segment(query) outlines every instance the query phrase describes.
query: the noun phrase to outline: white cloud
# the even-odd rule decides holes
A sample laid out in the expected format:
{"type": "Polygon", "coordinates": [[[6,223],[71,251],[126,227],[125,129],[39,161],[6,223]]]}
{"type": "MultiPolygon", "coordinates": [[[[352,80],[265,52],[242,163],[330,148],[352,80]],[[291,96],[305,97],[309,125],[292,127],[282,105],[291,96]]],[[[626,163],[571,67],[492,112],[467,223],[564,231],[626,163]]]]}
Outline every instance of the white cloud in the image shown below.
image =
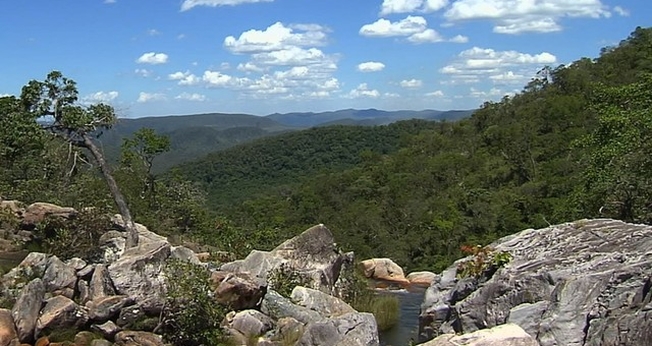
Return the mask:
{"type": "Polygon", "coordinates": [[[104,0],[104,3],[107,4],[112,4],[116,3],[116,0],[104,0]]]}
{"type": "Polygon", "coordinates": [[[357,69],[361,72],[375,72],[383,70],[385,66],[382,62],[368,61],[370,62],[365,62],[358,64],[357,69]]]}
{"type": "Polygon", "coordinates": [[[624,7],[619,6],[615,6],[614,8],[613,6],[613,11],[617,13],[618,15],[623,16],[629,16],[630,14],[629,10],[622,8],[624,7]]]}
{"type": "Polygon", "coordinates": [[[409,16],[397,22],[392,22],[386,19],[382,18],[373,23],[369,24],[363,25],[359,31],[360,34],[364,36],[377,37],[407,36],[423,32],[427,29],[427,22],[422,16],[409,16]]]}
{"type": "Polygon", "coordinates": [[[166,96],[164,94],[160,93],[154,93],[140,92],[137,101],[139,103],[143,103],[155,101],[161,101],[166,100],[166,96]]]}
{"type": "Polygon", "coordinates": [[[154,36],[162,34],[159,32],[161,31],[159,31],[155,29],[149,29],[147,32],[148,35],[150,36],[154,36]]]}
{"type": "Polygon", "coordinates": [[[224,47],[234,53],[245,53],[266,52],[287,49],[291,47],[307,47],[324,45],[327,36],[326,29],[321,26],[314,24],[302,24],[286,27],[282,22],[277,22],[264,30],[257,30],[253,29],[241,33],[239,37],[229,36],[224,39],[224,47]]]}
{"type": "Polygon", "coordinates": [[[186,11],[198,6],[218,7],[219,6],[234,6],[247,3],[270,2],[274,0],[185,0],[181,6],[181,11],[186,11]]]}
{"type": "Polygon", "coordinates": [[[181,100],[194,101],[201,102],[206,100],[206,96],[198,93],[188,93],[184,92],[176,96],[175,99],[181,100]]]}
{"type": "Polygon", "coordinates": [[[444,92],[440,90],[435,90],[437,91],[430,92],[425,94],[426,96],[433,97],[442,97],[444,96],[444,92]]]}
{"type": "Polygon", "coordinates": [[[378,90],[374,89],[369,89],[367,83],[363,83],[358,85],[355,89],[351,90],[346,96],[348,98],[361,98],[365,97],[370,98],[377,98],[380,96],[380,92],[378,90]]]}
{"type": "Polygon", "coordinates": [[[575,1],[561,0],[530,0],[526,1],[514,0],[456,0],[445,13],[444,17],[451,22],[475,20],[491,20],[494,24],[493,32],[505,34],[518,34],[526,32],[536,32],[543,33],[563,30],[559,23],[562,18],[594,18],[609,17],[610,13],[605,5],[599,0],[579,0],[575,1]]]}
{"type": "Polygon", "coordinates": [[[467,43],[469,40],[470,39],[466,36],[461,35],[457,35],[455,36],[449,40],[450,42],[457,43],[467,43]]]}
{"type": "Polygon", "coordinates": [[[142,77],[149,77],[151,76],[153,72],[151,70],[145,69],[140,69],[138,68],[134,70],[134,73],[142,77]]]}
{"type": "Polygon", "coordinates": [[[168,75],[168,79],[178,81],[179,86],[180,85],[195,85],[201,82],[201,78],[193,74],[188,71],[182,72],[179,71],[168,75]]]}
{"type": "Polygon", "coordinates": [[[232,82],[233,78],[232,76],[221,73],[222,72],[206,70],[203,75],[201,79],[207,86],[212,87],[226,87],[232,82]]]}
{"type": "Polygon", "coordinates": [[[109,103],[116,99],[119,95],[119,92],[115,91],[110,91],[106,92],[102,91],[99,91],[81,98],[81,103],[85,104],[102,103],[109,103]]]}
{"type": "Polygon", "coordinates": [[[262,72],[265,70],[264,69],[251,62],[247,62],[245,63],[239,63],[237,67],[238,71],[251,72],[262,72]]]}
{"type": "Polygon", "coordinates": [[[472,87],[471,89],[470,87],[470,92],[469,96],[473,97],[474,98],[480,98],[489,99],[493,98],[497,96],[503,96],[508,94],[497,88],[492,88],[488,91],[482,91],[472,87]]]}
{"type": "Polygon", "coordinates": [[[381,6],[380,16],[382,16],[394,13],[402,13],[425,12],[432,12],[437,11],[443,8],[448,4],[448,0],[384,0],[381,6]]]}
{"type": "Polygon", "coordinates": [[[442,84],[458,84],[477,83],[484,79],[490,80],[495,84],[514,84],[525,83],[529,79],[524,76],[531,76],[543,66],[555,64],[558,60],[555,56],[547,52],[543,52],[538,54],[531,54],[514,51],[498,51],[491,49],[487,49],[476,47],[460,52],[455,60],[451,63],[441,68],[439,72],[452,78],[450,81],[442,82],[442,84]]]}
{"type": "Polygon", "coordinates": [[[408,37],[408,41],[415,43],[431,43],[440,42],[444,40],[442,36],[439,33],[432,29],[427,29],[422,32],[414,34],[408,37]]]}
{"type": "Polygon", "coordinates": [[[168,59],[168,55],[164,53],[163,53],[147,52],[149,53],[145,53],[139,57],[136,61],[137,63],[152,64],[162,64],[167,63],[168,59]]]}
{"type": "Polygon", "coordinates": [[[186,35],[182,33],[183,34],[178,34],[176,38],[179,40],[181,40],[187,37],[186,36],[186,35]]]}
{"type": "Polygon", "coordinates": [[[420,88],[422,85],[422,81],[417,79],[411,79],[409,80],[403,80],[400,82],[400,86],[404,88],[420,88]]]}

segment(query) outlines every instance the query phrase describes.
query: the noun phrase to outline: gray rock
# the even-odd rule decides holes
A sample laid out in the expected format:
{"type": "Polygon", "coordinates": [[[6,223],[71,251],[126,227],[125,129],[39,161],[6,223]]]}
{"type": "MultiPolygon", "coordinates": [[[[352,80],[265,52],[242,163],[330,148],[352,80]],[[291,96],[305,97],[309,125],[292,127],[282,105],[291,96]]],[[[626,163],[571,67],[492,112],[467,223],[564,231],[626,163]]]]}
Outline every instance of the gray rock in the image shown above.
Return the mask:
{"type": "Polygon", "coordinates": [[[95,265],[93,264],[88,264],[83,268],[77,271],[77,275],[78,277],[86,280],[90,279],[94,271],[95,267],[95,265]]]}
{"type": "Polygon", "coordinates": [[[317,312],[324,317],[334,317],[345,314],[356,312],[353,308],[342,300],[317,290],[299,286],[298,286],[293,289],[291,296],[292,301],[297,304],[317,312]]]}
{"type": "Polygon", "coordinates": [[[468,333],[510,322],[517,323],[543,346],[565,345],[643,345],[652,339],[652,289],[651,275],[652,271],[652,226],[629,224],[617,220],[599,219],[578,221],[537,230],[527,230],[501,239],[490,246],[499,251],[508,251],[514,259],[487,280],[476,285],[462,285],[451,278],[455,266],[448,269],[440,280],[434,282],[427,291],[420,318],[420,336],[424,339],[446,332],[468,333]]]}
{"type": "Polygon", "coordinates": [[[245,273],[231,273],[220,271],[212,273],[211,280],[216,287],[215,292],[215,299],[222,304],[228,306],[232,309],[237,310],[250,309],[259,307],[261,301],[267,290],[264,282],[258,279],[252,277],[245,273]]]}
{"type": "Polygon", "coordinates": [[[126,244],[126,233],[112,230],[107,232],[100,236],[99,243],[99,256],[102,262],[107,265],[119,259],[122,254],[124,253],[126,244]]]}
{"type": "Polygon", "coordinates": [[[130,306],[122,308],[116,321],[117,325],[126,329],[134,325],[137,321],[141,320],[146,317],[146,313],[144,309],[137,305],[132,305],[134,306],[130,306]]]}
{"type": "Polygon", "coordinates": [[[291,317],[300,322],[306,324],[312,321],[318,321],[324,319],[318,312],[292,303],[292,301],[282,296],[275,291],[269,290],[265,296],[262,303],[261,310],[263,313],[271,317],[275,320],[286,317],[291,317]]]}
{"type": "Polygon", "coordinates": [[[91,342],[90,346],[112,346],[115,345],[111,342],[107,340],[101,339],[96,339],[91,342]]]}
{"type": "MultiPolygon", "coordinates": [[[[157,234],[149,230],[143,225],[138,223],[134,223],[136,227],[138,233],[139,239],[139,244],[151,243],[168,242],[167,238],[163,236],[157,234]]],[[[127,231],[121,214],[115,214],[111,220],[115,226],[123,231],[127,231]]]]}
{"type": "Polygon", "coordinates": [[[112,321],[110,320],[102,324],[95,324],[91,325],[91,329],[96,332],[100,333],[104,338],[109,339],[113,339],[116,334],[123,330],[112,321]]]}
{"type": "Polygon", "coordinates": [[[135,331],[122,331],[117,333],[115,337],[115,345],[122,346],[133,346],[137,345],[142,346],[164,346],[161,336],[149,332],[135,331]]]}
{"type": "Polygon", "coordinates": [[[302,337],[296,345],[299,346],[378,346],[379,344],[377,327],[375,319],[370,313],[358,313],[356,312],[343,315],[336,318],[318,321],[308,324],[302,337]]]}
{"type": "Polygon", "coordinates": [[[48,255],[43,253],[33,252],[27,255],[19,265],[13,268],[2,277],[2,282],[5,287],[11,287],[22,288],[23,285],[35,278],[40,278],[43,274],[48,264],[48,255]]]}
{"type": "Polygon", "coordinates": [[[164,304],[166,290],[164,270],[166,260],[170,254],[170,244],[165,242],[147,242],[126,250],[120,258],[109,266],[109,274],[118,294],[130,296],[135,302],[145,309],[154,313],[161,310],[164,304]]]}
{"type": "Polygon", "coordinates": [[[89,288],[90,300],[95,300],[104,297],[111,296],[116,294],[109,272],[106,265],[100,264],[96,266],[90,281],[89,288]]]}
{"type": "Polygon", "coordinates": [[[230,322],[230,326],[248,338],[262,335],[273,328],[274,324],[271,318],[264,314],[256,310],[244,310],[236,313],[232,318],[230,322]]]}
{"type": "Polygon", "coordinates": [[[85,304],[89,311],[89,317],[92,321],[102,323],[118,315],[122,308],[132,303],[132,300],[127,296],[120,295],[116,296],[110,296],[97,298],[85,304]]]}
{"type": "Polygon", "coordinates": [[[77,278],[75,269],[67,265],[56,256],[53,256],[49,259],[47,268],[43,276],[43,280],[47,292],[52,292],[66,288],[74,289],[75,287],[77,278]]]}
{"type": "Polygon", "coordinates": [[[88,284],[85,280],[79,280],[77,284],[77,294],[78,300],[82,305],[89,301],[90,301],[89,285],[88,284]]]}
{"type": "Polygon", "coordinates": [[[201,265],[202,263],[195,252],[188,248],[183,246],[177,246],[171,248],[171,257],[176,259],[194,264],[201,265]]]}
{"type": "Polygon", "coordinates": [[[62,296],[55,296],[55,297],[48,299],[38,318],[34,332],[36,336],[40,336],[41,332],[46,328],[52,330],[68,328],[77,328],[85,324],[88,320],[88,314],[85,309],[77,305],[74,301],[62,296]]]}
{"type": "Polygon", "coordinates": [[[442,335],[419,346],[539,346],[539,343],[531,336],[518,326],[513,324],[505,324],[488,329],[482,330],[467,334],[462,335],[448,334],[442,335]]]}
{"type": "Polygon", "coordinates": [[[75,257],[66,261],[66,265],[72,268],[77,271],[81,270],[82,269],[87,266],[87,263],[83,260],[81,258],[75,257]]]}
{"type": "Polygon", "coordinates": [[[291,270],[299,273],[309,281],[306,285],[332,294],[339,275],[345,256],[337,250],[332,233],[324,225],[318,225],[308,229],[299,235],[284,242],[270,252],[253,250],[244,260],[224,264],[220,269],[237,273],[243,272],[267,281],[270,272],[284,265],[291,270]]]}
{"type": "Polygon", "coordinates": [[[19,340],[24,343],[28,343],[34,340],[34,332],[37,322],[45,294],[45,286],[40,278],[36,278],[30,282],[22,289],[21,293],[12,310],[12,317],[15,322],[19,340]]]}
{"type": "Polygon", "coordinates": [[[0,309],[0,346],[13,346],[19,344],[17,332],[14,323],[14,321],[11,315],[11,311],[6,309],[0,309]]]}

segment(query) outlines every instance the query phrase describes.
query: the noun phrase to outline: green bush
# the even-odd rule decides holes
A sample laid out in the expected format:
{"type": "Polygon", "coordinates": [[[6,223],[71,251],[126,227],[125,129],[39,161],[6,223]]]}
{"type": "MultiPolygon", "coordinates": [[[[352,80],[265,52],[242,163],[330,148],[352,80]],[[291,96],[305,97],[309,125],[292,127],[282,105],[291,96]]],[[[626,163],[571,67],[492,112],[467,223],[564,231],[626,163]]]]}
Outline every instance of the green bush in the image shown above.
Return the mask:
{"type": "Polygon", "coordinates": [[[167,287],[168,291],[163,316],[162,334],[165,341],[177,346],[195,346],[200,345],[209,346],[228,345],[228,339],[221,327],[221,323],[226,315],[226,308],[215,301],[210,283],[210,276],[208,271],[200,266],[177,260],[170,260],[166,266],[167,287]]]}
{"type": "Polygon", "coordinates": [[[269,272],[268,279],[269,289],[273,290],[285,297],[290,297],[293,289],[297,286],[309,286],[310,280],[299,272],[291,268],[287,264],[283,264],[269,272]]]}
{"type": "Polygon", "coordinates": [[[496,251],[488,246],[483,247],[479,246],[462,246],[461,249],[463,252],[472,256],[472,258],[459,264],[457,270],[457,274],[458,278],[471,277],[479,278],[482,276],[490,277],[498,268],[502,267],[511,261],[512,257],[508,252],[502,251],[496,251]]]}
{"type": "Polygon", "coordinates": [[[398,323],[400,315],[400,303],[398,297],[388,294],[376,294],[373,292],[369,291],[369,293],[361,295],[353,302],[353,308],[361,312],[368,312],[373,314],[377,323],[379,331],[384,331],[393,328],[398,323]]]}

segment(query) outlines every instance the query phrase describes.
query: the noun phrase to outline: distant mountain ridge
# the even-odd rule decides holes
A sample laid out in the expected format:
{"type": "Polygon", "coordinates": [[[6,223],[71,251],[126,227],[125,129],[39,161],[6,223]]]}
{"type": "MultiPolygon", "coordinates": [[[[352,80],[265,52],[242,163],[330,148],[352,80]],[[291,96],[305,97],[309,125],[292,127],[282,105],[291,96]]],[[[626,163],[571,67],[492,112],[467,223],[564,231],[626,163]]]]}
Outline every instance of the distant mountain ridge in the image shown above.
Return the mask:
{"type": "Polygon", "coordinates": [[[473,110],[449,111],[425,110],[421,111],[385,111],[374,109],[347,109],[330,112],[272,114],[265,116],[242,114],[209,113],[203,114],[156,116],[137,118],[121,118],[113,128],[107,131],[99,138],[106,154],[114,162],[118,159],[122,140],[131,136],[141,128],[153,128],[157,133],[170,136],[171,150],[161,155],[155,162],[155,171],[161,172],[181,163],[199,159],[208,154],[256,139],[291,131],[295,131],[313,127],[337,125],[366,126],[385,125],[402,120],[414,119],[437,120],[455,120],[470,116],[473,110]]]}

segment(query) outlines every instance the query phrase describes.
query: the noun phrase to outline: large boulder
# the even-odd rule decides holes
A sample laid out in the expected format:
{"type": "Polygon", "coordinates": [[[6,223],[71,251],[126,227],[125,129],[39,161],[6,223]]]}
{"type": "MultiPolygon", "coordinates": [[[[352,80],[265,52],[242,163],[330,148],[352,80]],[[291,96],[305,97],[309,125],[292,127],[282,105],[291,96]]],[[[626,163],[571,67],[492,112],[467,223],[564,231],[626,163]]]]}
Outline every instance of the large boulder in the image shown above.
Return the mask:
{"type": "Polygon", "coordinates": [[[428,271],[421,271],[419,272],[412,272],[407,275],[406,278],[412,285],[425,286],[430,286],[435,280],[437,276],[433,273],[428,271]]]}
{"type": "Polygon", "coordinates": [[[258,279],[252,277],[245,273],[234,273],[219,271],[211,273],[211,279],[215,287],[215,299],[222,304],[229,306],[231,309],[238,310],[258,308],[267,290],[265,283],[258,279]]]}
{"type": "Polygon", "coordinates": [[[505,251],[513,256],[512,261],[488,278],[456,278],[456,265],[451,266],[440,275],[427,290],[420,317],[420,339],[424,341],[442,333],[469,333],[511,322],[517,324],[543,346],[566,345],[646,345],[652,338],[652,257],[652,226],[631,224],[609,219],[596,219],[573,222],[537,230],[530,229],[501,239],[490,246],[497,251],[505,251]]]}
{"type": "Polygon", "coordinates": [[[164,269],[166,264],[166,260],[170,254],[170,244],[166,242],[146,242],[135,247],[127,249],[120,258],[108,267],[109,275],[118,294],[128,296],[135,302],[149,312],[155,313],[163,308],[166,290],[164,269]]]}
{"type": "MultiPolygon", "coordinates": [[[[48,265],[43,275],[42,279],[48,292],[53,292],[68,288],[69,289],[74,290],[77,281],[77,277],[75,269],[67,265],[56,256],[51,256],[48,262],[48,265]]],[[[72,296],[68,297],[72,299],[72,296]]]]}
{"type": "Polygon", "coordinates": [[[336,318],[317,321],[308,324],[303,335],[296,344],[296,346],[378,346],[379,342],[376,322],[374,316],[369,313],[359,313],[355,312],[342,315],[336,318]]]}
{"type": "Polygon", "coordinates": [[[249,338],[262,335],[274,327],[274,323],[270,317],[256,310],[244,310],[233,314],[233,316],[226,316],[230,320],[229,323],[230,327],[234,329],[246,337],[249,338]]]}
{"type": "Polygon", "coordinates": [[[55,297],[48,299],[39,316],[36,324],[34,332],[36,336],[40,335],[43,330],[55,330],[72,328],[74,329],[84,325],[88,320],[88,314],[87,310],[80,306],[70,299],[63,296],[55,296],[55,297]]]}
{"type": "Polygon", "coordinates": [[[334,317],[349,313],[357,312],[348,304],[340,299],[317,290],[312,289],[300,286],[296,286],[293,290],[290,297],[294,303],[317,312],[321,315],[327,317],[334,317]]]}
{"type": "Polygon", "coordinates": [[[387,258],[372,258],[361,262],[360,264],[366,277],[374,279],[407,284],[409,282],[405,277],[403,269],[391,259],[387,258]]]}
{"type": "Polygon", "coordinates": [[[430,341],[419,346],[539,346],[539,344],[533,337],[528,334],[520,327],[514,324],[506,324],[487,329],[481,330],[471,333],[462,335],[450,334],[444,334],[430,341]]]}
{"type": "Polygon", "coordinates": [[[20,341],[25,343],[33,341],[34,332],[45,295],[45,286],[40,278],[36,278],[28,283],[22,290],[18,299],[14,305],[11,313],[16,325],[18,336],[20,341]]]}
{"type": "Polygon", "coordinates": [[[261,279],[267,281],[271,272],[282,268],[299,274],[303,279],[303,284],[329,293],[333,292],[335,284],[339,277],[341,267],[345,257],[337,248],[331,231],[323,225],[318,225],[310,228],[299,235],[284,242],[270,252],[254,250],[243,260],[227,263],[222,266],[220,270],[238,273],[246,272],[261,279]]]}
{"type": "Polygon", "coordinates": [[[0,309],[0,346],[14,346],[19,344],[17,332],[14,323],[14,321],[11,315],[11,311],[6,309],[0,309]]]}
{"type": "Polygon", "coordinates": [[[42,222],[49,217],[55,217],[65,219],[70,219],[76,216],[77,212],[74,208],[64,207],[49,203],[37,202],[28,206],[23,213],[22,223],[23,227],[29,228],[33,228],[38,224],[42,222]]]}
{"type": "MultiPolygon", "coordinates": [[[[139,244],[151,243],[168,242],[167,238],[149,230],[146,226],[138,223],[134,223],[136,227],[138,235],[139,240],[139,244]]],[[[114,226],[118,228],[123,231],[126,231],[126,225],[121,214],[115,214],[111,220],[114,226]]]]}

